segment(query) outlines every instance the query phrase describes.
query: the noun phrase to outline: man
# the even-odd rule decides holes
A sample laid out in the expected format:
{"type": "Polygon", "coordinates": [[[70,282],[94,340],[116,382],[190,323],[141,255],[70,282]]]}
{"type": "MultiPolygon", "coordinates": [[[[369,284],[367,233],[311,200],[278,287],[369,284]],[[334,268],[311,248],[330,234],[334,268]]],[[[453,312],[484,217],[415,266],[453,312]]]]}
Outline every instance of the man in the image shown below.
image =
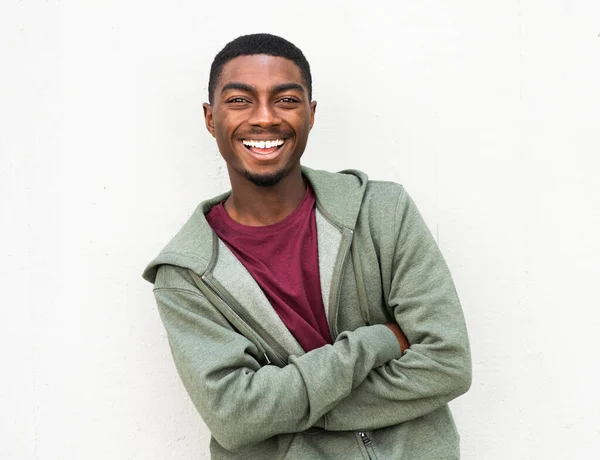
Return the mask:
{"type": "Polygon", "coordinates": [[[334,174],[303,168],[300,163],[315,116],[310,67],[301,51],[284,39],[266,34],[237,37],[216,56],[210,72],[209,103],[204,105],[206,125],[226,163],[232,191],[202,203],[181,230],[143,273],[151,282],[179,374],[189,394],[211,432],[211,454],[213,459],[424,459],[459,459],[458,436],[447,403],[470,387],[470,355],[463,316],[447,266],[411,199],[398,184],[370,181],[358,170],[334,174]]]}

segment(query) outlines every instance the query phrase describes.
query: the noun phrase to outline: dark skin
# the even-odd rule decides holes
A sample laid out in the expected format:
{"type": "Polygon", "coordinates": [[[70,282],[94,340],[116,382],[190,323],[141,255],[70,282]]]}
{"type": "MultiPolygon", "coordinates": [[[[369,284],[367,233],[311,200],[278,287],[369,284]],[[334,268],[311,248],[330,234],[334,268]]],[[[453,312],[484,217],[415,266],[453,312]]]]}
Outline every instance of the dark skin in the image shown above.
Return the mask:
{"type": "MultiPolygon", "coordinates": [[[[313,126],[317,102],[310,100],[306,85],[298,67],[293,61],[284,58],[265,55],[238,56],[225,64],[216,86],[213,104],[203,103],[206,126],[210,134],[216,139],[219,150],[227,165],[232,191],[225,203],[225,209],[232,219],[242,224],[250,226],[263,226],[279,222],[291,214],[303,199],[306,191],[306,185],[301,173],[300,160],[306,146],[309,133],[313,126]],[[261,142],[277,143],[277,147],[261,148],[247,144],[261,142]]],[[[385,324],[396,336],[403,353],[409,346],[408,341],[396,323],[385,324]]]]}
{"type": "Polygon", "coordinates": [[[317,102],[309,100],[308,93],[299,69],[292,61],[283,58],[264,55],[253,55],[236,57],[225,65],[217,83],[213,104],[203,104],[206,127],[216,140],[220,151],[227,165],[232,191],[225,204],[228,214],[235,220],[245,225],[256,226],[269,225],[280,221],[292,213],[304,197],[306,187],[301,173],[300,160],[306,146],[309,132],[313,125],[317,102]],[[283,139],[284,143],[273,155],[255,155],[243,145],[242,140],[272,140],[283,139]],[[260,186],[247,179],[247,174],[264,177],[281,174],[281,179],[273,186],[260,186]]]}

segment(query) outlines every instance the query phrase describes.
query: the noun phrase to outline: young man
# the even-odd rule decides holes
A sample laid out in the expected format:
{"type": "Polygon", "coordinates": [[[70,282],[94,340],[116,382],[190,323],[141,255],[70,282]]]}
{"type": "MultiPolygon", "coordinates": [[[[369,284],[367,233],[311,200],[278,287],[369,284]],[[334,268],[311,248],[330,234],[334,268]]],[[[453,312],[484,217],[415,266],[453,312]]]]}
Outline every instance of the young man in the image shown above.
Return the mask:
{"type": "Polygon", "coordinates": [[[155,285],[154,292],[179,374],[190,396],[212,434],[211,449],[212,459],[342,459],[389,459],[426,460],[459,458],[459,440],[447,402],[468,390],[471,379],[469,346],[463,316],[447,266],[411,199],[399,184],[369,181],[364,173],[350,170],[334,174],[301,167],[300,163],[315,116],[316,102],[312,101],[310,67],[301,51],[285,39],[266,34],[237,37],[216,56],[210,72],[209,103],[204,105],[206,126],[226,162],[232,191],[201,203],[186,224],[146,270],[143,276],[155,285]]]}

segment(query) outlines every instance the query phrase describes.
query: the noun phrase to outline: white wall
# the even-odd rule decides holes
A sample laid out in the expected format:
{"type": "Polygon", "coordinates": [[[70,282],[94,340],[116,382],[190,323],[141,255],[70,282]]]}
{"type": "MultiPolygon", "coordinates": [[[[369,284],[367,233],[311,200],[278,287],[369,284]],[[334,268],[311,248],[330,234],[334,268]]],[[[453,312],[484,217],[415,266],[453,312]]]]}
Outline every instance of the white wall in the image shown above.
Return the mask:
{"type": "Polygon", "coordinates": [[[0,9],[0,197],[1,208],[0,273],[3,296],[0,324],[0,460],[206,459],[208,434],[178,381],[149,285],[139,277],[144,266],[170,238],[199,200],[226,189],[228,182],[214,142],[203,127],[202,110],[211,58],[227,41],[243,33],[266,31],[287,37],[303,49],[312,65],[319,112],[304,164],[326,169],[361,168],[374,177],[402,182],[414,196],[447,257],[461,295],[471,335],[474,364],[474,388],[452,405],[462,435],[464,459],[592,459],[600,457],[600,379],[598,369],[600,222],[600,3],[596,0],[469,2],[350,1],[254,2],[157,2],[136,0],[30,1],[3,0],[0,9]]]}

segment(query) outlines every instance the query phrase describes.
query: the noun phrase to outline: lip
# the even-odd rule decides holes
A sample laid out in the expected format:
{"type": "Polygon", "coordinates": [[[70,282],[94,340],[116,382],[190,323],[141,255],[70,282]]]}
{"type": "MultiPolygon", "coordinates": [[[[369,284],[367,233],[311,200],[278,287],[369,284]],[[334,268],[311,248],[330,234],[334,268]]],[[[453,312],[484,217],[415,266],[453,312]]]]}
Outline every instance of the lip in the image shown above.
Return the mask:
{"type": "Polygon", "coordinates": [[[272,137],[267,137],[253,136],[251,137],[247,137],[239,138],[240,142],[246,140],[268,141],[273,141],[278,139],[287,140],[287,137],[280,136],[272,137]]]}
{"type": "Polygon", "coordinates": [[[239,142],[243,143],[245,141],[262,141],[264,142],[271,141],[283,140],[285,146],[285,144],[289,139],[290,138],[281,136],[275,137],[262,137],[258,136],[254,137],[255,136],[249,137],[251,136],[247,137],[239,138],[239,142]]]}
{"type": "Polygon", "coordinates": [[[246,138],[242,138],[238,141],[241,148],[250,156],[256,161],[261,162],[266,162],[274,160],[278,158],[282,153],[284,148],[291,139],[287,137],[274,137],[264,138],[259,136],[246,138]],[[273,141],[278,139],[282,139],[284,143],[276,148],[272,151],[267,153],[261,153],[252,151],[250,148],[246,147],[243,143],[244,140],[267,141],[273,141]]]}

